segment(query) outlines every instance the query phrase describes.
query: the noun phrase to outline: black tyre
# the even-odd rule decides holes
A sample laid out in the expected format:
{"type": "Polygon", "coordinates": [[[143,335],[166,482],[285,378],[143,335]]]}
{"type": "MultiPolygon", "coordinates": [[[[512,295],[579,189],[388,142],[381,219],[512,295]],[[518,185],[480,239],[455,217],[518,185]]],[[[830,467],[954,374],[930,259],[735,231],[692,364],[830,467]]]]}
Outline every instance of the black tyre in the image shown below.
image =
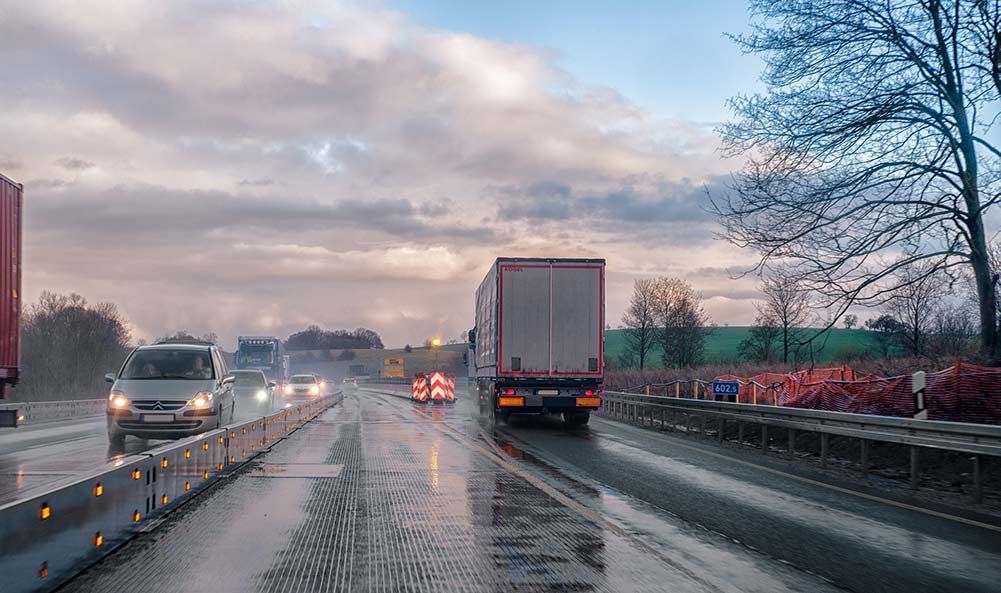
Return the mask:
{"type": "Polygon", "coordinates": [[[590,416],[590,410],[585,411],[569,411],[563,413],[564,421],[565,425],[572,427],[579,427],[588,424],[590,416]]]}
{"type": "Polygon", "coordinates": [[[108,432],[109,445],[114,448],[120,449],[124,448],[125,434],[118,432],[108,432]]]}

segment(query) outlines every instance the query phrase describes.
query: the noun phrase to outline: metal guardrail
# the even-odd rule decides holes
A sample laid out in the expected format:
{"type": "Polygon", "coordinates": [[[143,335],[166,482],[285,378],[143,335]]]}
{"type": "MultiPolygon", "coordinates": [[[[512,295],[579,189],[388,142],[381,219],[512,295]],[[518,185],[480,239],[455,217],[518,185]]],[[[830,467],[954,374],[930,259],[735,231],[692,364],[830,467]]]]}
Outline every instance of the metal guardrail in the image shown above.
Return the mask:
{"type": "Polygon", "coordinates": [[[614,419],[668,429],[694,433],[705,438],[711,429],[719,440],[726,438],[728,421],[737,423],[737,441],[743,445],[746,423],[760,425],[762,453],[768,453],[769,426],[789,430],[787,453],[790,457],[795,455],[796,431],[819,433],[821,440],[821,464],[826,467],[831,436],[857,438],[860,442],[860,466],[864,474],[868,472],[868,444],[873,441],[910,446],[910,482],[913,489],[919,485],[919,449],[926,448],[966,453],[973,455],[974,500],[979,503],[982,497],[982,456],[1001,457],[1001,426],[913,419],[784,407],[642,395],[608,391],[603,396],[601,412],[614,419]],[[697,431],[692,425],[697,420],[697,431]]]}
{"type": "Polygon", "coordinates": [[[96,399],[30,402],[8,403],[0,404],[0,411],[12,410],[16,412],[17,424],[21,425],[68,419],[84,416],[95,416],[104,414],[107,406],[107,399],[96,399]]]}
{"type": "Polygon", "coordinates": [[[4,593],[22,593],[50,591],[130,538],[153,520],[179,505],[195,493],[242,465],[341,400],[342,394],[338,392],[266,416],[186,438],[143,453],[130,456],[52,487],[23,493],[19,499],[0,506],[0,569],[4,593]]]}

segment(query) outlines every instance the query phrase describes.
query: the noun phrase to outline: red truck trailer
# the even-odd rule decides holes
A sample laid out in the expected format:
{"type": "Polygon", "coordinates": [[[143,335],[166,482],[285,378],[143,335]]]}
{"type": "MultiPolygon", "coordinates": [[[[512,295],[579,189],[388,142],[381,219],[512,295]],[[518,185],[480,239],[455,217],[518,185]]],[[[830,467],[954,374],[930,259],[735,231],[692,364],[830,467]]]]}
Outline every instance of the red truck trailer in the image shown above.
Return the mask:
{"type": "Polygon", "coordinates": [[[18,380],[20,359],[20,324],[22,229],[23,198],[21,185],[0,174],[0,399],[5,399],[7,386],[15,384],[18,380]]]}

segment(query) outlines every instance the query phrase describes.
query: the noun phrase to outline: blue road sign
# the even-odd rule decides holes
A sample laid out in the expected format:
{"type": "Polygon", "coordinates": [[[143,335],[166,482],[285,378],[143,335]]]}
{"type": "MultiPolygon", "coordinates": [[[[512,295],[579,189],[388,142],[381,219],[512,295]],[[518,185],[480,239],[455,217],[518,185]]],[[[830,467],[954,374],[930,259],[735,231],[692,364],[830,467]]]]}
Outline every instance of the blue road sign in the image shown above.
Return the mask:
{"type": "Polygon", "coordinates": [[[739,382],[735,381],[714,381],[712,385],[712,391],[714,395],[737,395],[739,392],[739,382]]]}

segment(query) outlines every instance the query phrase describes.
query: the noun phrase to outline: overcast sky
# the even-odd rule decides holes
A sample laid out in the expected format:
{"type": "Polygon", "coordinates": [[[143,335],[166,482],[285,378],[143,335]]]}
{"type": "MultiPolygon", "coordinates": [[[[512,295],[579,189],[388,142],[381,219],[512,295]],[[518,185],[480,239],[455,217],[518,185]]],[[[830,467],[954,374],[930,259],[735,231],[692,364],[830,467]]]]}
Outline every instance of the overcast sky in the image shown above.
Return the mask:
{"type": "Polygon", "coordinates": [[[26,185],[25,295],[31,301],[43,290],[80,293],[92,301],[114,301],[133,324],[135,337],[147,338],[178,329],[218,333],[225,348],[241,333],[286,335],[312,322],[328,328],[371,327],[392,347],[435,335],[453,338],[472,325],[472,293],[496,256],[582,256],[608,259],[608,319],[617,325],[635,277],[681,276],[705,293],[715,323],[748,324],[753,320],[754,281],[730,281],[727,270],[745,267],[753,258],[712,237],[717,225],[703,209],[706,189],[717,190],[739,164],[719,158],[713,126],[727,116],[726,98],[756,89],[759,64],[722,36],[747,27],[744,2],[559,2],[486,3],[409,0],[381,3],[296,2],[30,1],[0,7],[0,58],[4,79],[0,100],[0,171],[26,185]]]}

